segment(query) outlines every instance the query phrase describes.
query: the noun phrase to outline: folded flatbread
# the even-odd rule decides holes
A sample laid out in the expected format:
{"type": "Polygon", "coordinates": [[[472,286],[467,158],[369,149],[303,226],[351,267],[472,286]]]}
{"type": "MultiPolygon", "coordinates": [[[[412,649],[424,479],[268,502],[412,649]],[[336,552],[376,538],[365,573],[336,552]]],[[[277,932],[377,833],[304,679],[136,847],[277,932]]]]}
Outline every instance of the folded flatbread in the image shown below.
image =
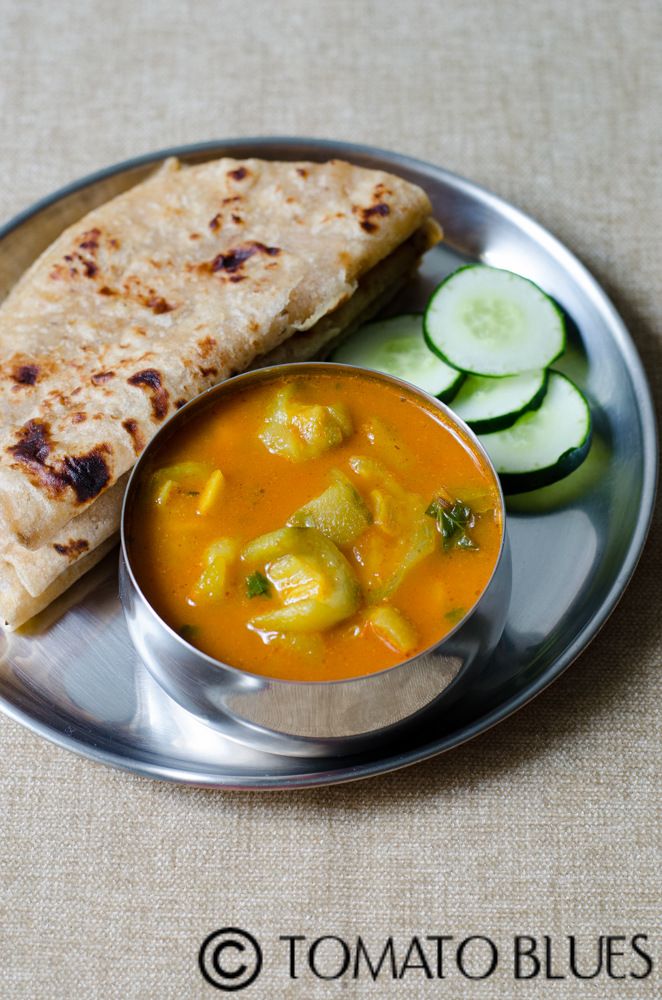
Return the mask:
{"type": "Polygon", "coordinates": [[[24,275],[0,309],[0,521],[6,546],[0,554],[0,612],[11,626],[25,616],[16,609],[29,603],[31,615],[55,597],[54,589],[67,587],[82,563],[87,569],[117,529],[124,477],[154,432],[171,412],[210,385],[252,365],[309,358],[319,353],[378,310],[413,270],[422,253],[440,238],[427,196],[420,188],[392,175],[336,161],[320,164],[222,160],[187,168],[170,159],[155,176],[90,213],[56,240],[24,275]]]}
{"type": "Polygon", "coordinates": [[[2,596],[2,611],[6,627],[13,629],[26,622],[47,607],[100,561],[117,544],[117,533],[115,532],[91,552],[78,559],[60,573],[54,581],[43,589],[37,597],[33,596],[23,586],[10,565],[3,566],[0,571],[4,592],[2,596]]]}

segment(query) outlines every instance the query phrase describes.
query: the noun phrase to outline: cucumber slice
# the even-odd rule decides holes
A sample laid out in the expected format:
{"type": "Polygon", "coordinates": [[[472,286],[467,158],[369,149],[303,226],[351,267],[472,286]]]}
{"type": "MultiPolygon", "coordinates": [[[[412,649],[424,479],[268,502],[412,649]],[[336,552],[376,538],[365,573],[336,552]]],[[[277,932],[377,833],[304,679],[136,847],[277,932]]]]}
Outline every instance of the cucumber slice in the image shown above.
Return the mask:
{"type": "Polygon", "coordinates": [[[477,433],[488,433],[511,427],[524,412],[537,409],[541,404],[547,391],[548,375],[547,370],[542,370],[498,378],[471,375],[467,377],[453,401],[452,409],[459,416],[477,433]]]}
{"type": "Polygon", "coordinates": [[[479,264],[462,267],[443,281],[432,295],[424,317],[424,332],[428,345],[440,358],[456,368],[472,374],[498,377],[546,368],[563,352],[565,345],[565,323],[563,315],[554,302],[532,282],[514,273],[479,264]]]}
{"type": "Polygon", "coordinates": [[[546,486],[567,476],[582,463],[589,451],[591,439],[591,417],[588,401],[569,378],[553,370],[549,375],[547,394],[538,410],[525,413],[508,429],[479,436],[500,477],[504,493],[516,494],[546,486]]]}
{"type": "Polygon", "coordinates": [[[370,323],[362,327],[347,340],[332,356],[333,361],[355,365],[392,375],[410,382],[446,402],[453,398],[464,378],[463,374],[447,364],[428,349],[423,336],[423,318],[421,314],[409,313],[370,323]]]}

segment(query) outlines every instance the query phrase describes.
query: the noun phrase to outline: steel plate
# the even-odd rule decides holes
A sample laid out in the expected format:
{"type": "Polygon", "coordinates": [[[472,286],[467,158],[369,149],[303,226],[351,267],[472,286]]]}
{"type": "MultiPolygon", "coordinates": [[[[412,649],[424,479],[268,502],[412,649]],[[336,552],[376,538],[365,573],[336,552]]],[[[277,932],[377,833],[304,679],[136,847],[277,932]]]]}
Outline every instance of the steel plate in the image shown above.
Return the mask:
{"type": "Polygon", "coordinates": [[[593,277],[566,248],[533,220],[489,192],[438,167],[387,151],[343,143],[291,138],[258,138],[220,141],[161,151],[110,168],[61,190],[15,218],[0,231],[0,298],[51,239],[85,212],[142,179],[168,154],[194,163],[222,155],[321,160],[336,157],[398,173],[426,188],[445,231],[445,244],[427,255],[421,274],[397,307],[421,307],[435,283],[463,262],[477,260],[514,270],[536,281],[564,307],[576,328],[561,367],[576,379],[592,401],[596,437],[587,463],[564,483],[517,500],[508,507],[514,578],[513,598],[504,637],[491,662],[469,689],[460,687],[427,729],[404,730],[384,752],[351,758],[300,759],[255,751],[220,735],[172,702],[159,688],[136,657],[127,634],[117,594],[117,556],[113,554],[42,616],[38,631],[0,635],[0,706],[7,714],[57,744],[96,760],[157,778],[208,786],[242,788],[290,788],[351,780],[402,767],[454,747],[493,726],[539,693],[573,661],[599,630],[627,585],[644,543],[654,503],[657,456],[656,428],[649,390],[639,358],[621,319],[593,277]]]}

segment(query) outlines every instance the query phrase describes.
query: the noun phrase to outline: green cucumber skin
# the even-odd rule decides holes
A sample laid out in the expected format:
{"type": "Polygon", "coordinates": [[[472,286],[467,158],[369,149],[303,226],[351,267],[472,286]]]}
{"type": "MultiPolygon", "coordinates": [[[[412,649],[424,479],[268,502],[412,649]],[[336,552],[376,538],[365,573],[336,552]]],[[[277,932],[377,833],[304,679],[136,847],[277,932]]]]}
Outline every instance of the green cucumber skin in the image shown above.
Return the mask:
{"type": "MultiPolygon", "coordinates": [[[[463,271],[477,267],[492,267],[478,262],[479,263],[465,265],[457,269],[443,279],[441,283],[431,293],[423,318],[423,335],[429,349],[448,365],[459,371],[463,371],[467,374],[476,375],[487,378],[499,378],[512,376],[521,372],[513,372],[496,375],[475,370],[463,369],[458,368],[434,343],[428,331],[428,315],[432,302],[442,287],[452,278],[463,271]]],[[[535,282],[505,268],[493,268],[499,270],[505,271],[529,283],[541,293],[552,305],[560,321],[562,336],[561,347],[557,354],[548,362],[546,367],[550,367],[565,351],[567,342],[567,327],[565,313],[551,296],[546,293],[535,282]]]]}
{"type": "Polygon", "coordinates": [[[459,391],[466,378],[466,373],[462,372],[458,370],[458,377],[451,386],[436,397],[442,402],[446,404],[450,404],[459,391]]]}
{"type": "MultiPolygon", "coordinates": [[[[587,457],[591,447],[593,432],[593,420],[590,403],[583,391],[565,374],[556,370],[548,370],[548,374],[555,374],[571,384],[583,400],[586,417],[586,430],[581,443],[565,451],[553,464],[540,469],[522,472],[503,472],[497,471],[504,495],[513,496],[534,491],[563,480],[578,468],[587,457]]],[[[483,445],[489,453],[489,446],[483,445]]]]}
{"type": "MultiPolygon", "coordinates": [[[[453,365],[449,365],[457,372],[457,376],[452,384],[438,394],[428,393],[447,405],[455,398],[466,378],[466,373],[458,369],[453,365]]],[[[424,312],[413,310],[409,312],[398,313],[385,317],[377,316],[364,325],[370,326],[406,317],[415,317],[420,318],[422,331],[423,329],[424,312]]],[[[338,351],[346,346],[347,342],[351,342],[352,336],[360,331],[361,326],[344,341],[333,349],[328,357],[331,362],[335,361],[338,351]]],[[[424,335],[424,341],[429,350],[430,346],[424,335]]],[[[431,351],[435,357],[439,357],[438,352],[431,351]]],[[[416,383],[410,383],[416,388],[421,389],[416,383]]],[[[340,362],[353,364],[353,362],[340,362]]]]}
{"type": "Polygon", "coordinates": [[[484,434],[504,430],[510,427],[525,413],[539,409],[546,395],[549,382],[549,370],[545,370],[543,382],[540,388],[532,398],[529,403],[519,410],[493,418],[473,421],[466,421],[469,427],[477,434],[484,434]]]}
{"type": "Polygon", "coordinates": [[[528,473],[502,473],[498,476],[505,496],[512,496],[533,491],[553,484],[565,478],[577,469],[587,457],[592,441],[592,430],[590,427],[587,435],[581,446],[569,450],[563,454],[555,465],[528,473]]]}

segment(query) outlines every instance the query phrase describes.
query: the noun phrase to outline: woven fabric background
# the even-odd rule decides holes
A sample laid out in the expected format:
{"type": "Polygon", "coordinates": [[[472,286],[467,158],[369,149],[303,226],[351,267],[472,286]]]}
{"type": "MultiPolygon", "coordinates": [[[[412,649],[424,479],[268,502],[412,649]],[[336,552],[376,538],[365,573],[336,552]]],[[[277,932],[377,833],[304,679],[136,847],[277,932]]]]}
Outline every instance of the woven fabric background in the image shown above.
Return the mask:
{"type": "MultiPolygon", "coordinates": [[[[261,998],[401,997],[506,998],[652,998],[662,994],[660,924],[660,519],[623,601],[593,645],[554,686],[509,721],[447,756],[369,782],[293,794],[215,793],[160,784],[102,768],[51,746],[2,716],[0,724],[0,993],[6,998],[202,998],[216,995],[197,972],[197,949],[207,933],[227,924],[247,928],[275,952],[278,934],[363,936],[372,943],[419,934],[488,935],[504,948],[504,966],[488,980],[472,983],[455,975],[439,984],[411,975],[397,983],[288,981],[285,961],[267,962],[261,979],[243,995],[261,998]],[[567,949],[564,935],[575,934],[588,952],[599,934],[653,934],[657,973],[646,980],[513,982],[507,958],[513,934],[549,935],[567,949]]],[[[321,0],[189,0],[0,1],[0,217],[7,218],[39,197],[95,168],[162,146],[234,135],[299,134],[373,143],[431,160],[484,184],[538,218],[573,249],[601,281],[626,319],[643,357],[658,401],[662,393],[661,257],[662,163],[662,8],[656,0],[463,0],[321,0]]]]}

